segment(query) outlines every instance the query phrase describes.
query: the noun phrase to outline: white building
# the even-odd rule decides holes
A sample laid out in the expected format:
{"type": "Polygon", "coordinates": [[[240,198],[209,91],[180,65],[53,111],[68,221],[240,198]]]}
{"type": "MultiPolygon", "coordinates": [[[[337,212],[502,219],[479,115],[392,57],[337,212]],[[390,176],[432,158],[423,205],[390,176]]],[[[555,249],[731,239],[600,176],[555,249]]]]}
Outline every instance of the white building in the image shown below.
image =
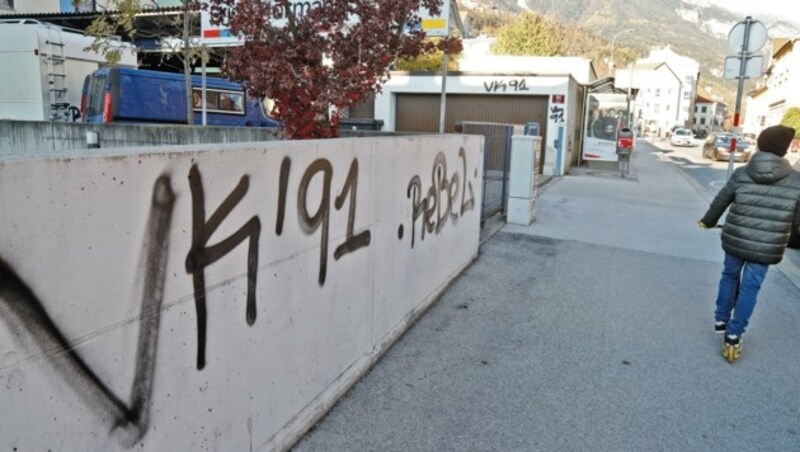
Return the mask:
{"type": "Polygon", "coordinates": [[[698,62],[691,58],[677,54],[668,46],[661,49],[651,51],[649,56],[642,61],[647,62],[653,62],[662,61],[668,63],[670,67],[678,76],[682,81],[678,119],[678,124],[688,125],[692,124],[694,107],[694,100],[697,94],[697,89],[700,73],[700,66],[698,62]]]}
{"type": "Polygon", "coordinates": [[[631,107],[636,128],[659,136],[664,134],[677,124],[683,125],[682,106],[687,103],[683,98],[685,94],[681,77],[673,71],[669,64],[662,62],[650,63],[641,63],[637,61],[633,67],[618,69],[615,74],[615,85],[617,89],[625,90],[631,87],[638,90],[638,94],[631,107]]]}
{"type": "Polygon", "coordinates": [[[706,98],[702,96],[698,95],[695,99],[694,116],[693,129],[697,131],[702,130],[708,132],[712,132],[721,131],[727,114],[727,106],[725,103],[706,98]]]}
{"type": "Polygon", "coordinates": [[[463,40],[464,50],[459,60],[459,70],[463,72],[491,74],[500,72],[508,74],[519,73],[529,73],[534,72],[540,75],[552,75],[571,74],[580,83],[586,85],[598,79],[594,68],[589,59],[580,57],[552,57],[497,55],[491,54],[491,45],[495,42],[496,38],[483,36],[476,38],[463,40]]]}
{"type": "MultiPolygon", "coordinates": [[[[581,126],[583,118],[585,85],[598,79],[590,59],[567,57],[536,57],[492,55],[489,50],[494,38],[465,39],[464,51],[459,59],[460,72],[447,74],[444,123],[445,132],[453,132],[457,121],[488,122],[523,125],[533,121],[539,124],[543,145],[538,163],[543,174],[564,175],[578,158],[582,144],[581,126]]],[[[438,132],[440,125],[442,74],[395,72],[374,99],[374,118],[383,121],[383,130],[403,132],[438,132]]]]}
{"type": "MultiPolygon", "coordinates": [[[[699,76],[700,67],[698,62],[691,58],[675,53],[669,45],[662,48],[652,49],[647,57],[637,60],[634,66],[649,65],[656,65],[665,62],[676,75],[681,83],[678,94],[677,114],[675,122],[667,127],[670,128],[674,125],[690,126],[693,122],[694,104],[699,76]]],[[[621,86],[619,82],[623,84],[628,83],[617,76],[617,87],[621,86]]],[[[627,69],[622,68],[623,73],[628,73],[627,69]]],[[[635,80],[633,86],[637,88],[635,80]]]]}
{"type": "Polygon", "coordinates": [[[786,111],[791,108],[796,107],[800,108],[800,53],[800,49],[797,45],[800,38],[782,38],[773,40],[773,49],[769,66],[760,82],[758,87],[749,93],[746,102],[746,115],[744,123],[744,132],[758,134],[764,128],[780,123],[786,111]]]}

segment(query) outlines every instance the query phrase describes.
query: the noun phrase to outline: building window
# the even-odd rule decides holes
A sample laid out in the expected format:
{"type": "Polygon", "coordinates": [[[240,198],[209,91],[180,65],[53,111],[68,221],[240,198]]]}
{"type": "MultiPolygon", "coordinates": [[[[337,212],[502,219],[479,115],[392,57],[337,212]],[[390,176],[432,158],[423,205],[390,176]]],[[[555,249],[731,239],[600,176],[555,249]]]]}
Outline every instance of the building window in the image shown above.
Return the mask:
{"type": "Polygon", "coordinates": [[[14,9],[14,0],[0,0],[0,9],[14,9]]]}
{"type": "Polygon", "coordinates": [[[655,113],[659,113],[660,111],[660,104],[654,104],[653,108],[653,112],[655,113]]]}
{"type": "Polygon", "coordinates": [[[693,83],[693,76],[689,75],[688,74],[685,78],[686,84],[688,85],[692,85],[693,83]]]}
{"type": "Polygon", "coordinates": [[[706,118],[700,118],[700,125],[705,125],[706,118]]]}
{"type": "MultiPolygon", "coordinates": [[[[206,94],[206,107],[208,111],[213,112],[225,113],[243,115],[245,114],[245,97],[243,92],[223,91],[219,90],[207,89],[206,94]]],[[[193,109],[196,111],[201,111],[202,105],[202,97],[200,89],[193,89],[193,109]]]]}
{"type": "Polygon", "coordinates": [[[704,113],[708,112],[707,111],[707,107],[706,106],[702,106],[701,108],[701,112],[704,113]]]}
{"type": "Polygon", "coordinates": [[[654,93],[655,97],[660,97],[660,88],[656,88],[654,93]]]}
{"type": "Polygon", "coordinates": [[[667,104],[665,107],[665,111],[668,111],[666,112],[670,111],[670,104],[667,104]]]}
{"type": "Polygon", "coordinates": [[[690,94],[692,94],[688,91],[685,91],[683,94],[683,99],[685,100],[689,100],[690,98],[690,94]]]}

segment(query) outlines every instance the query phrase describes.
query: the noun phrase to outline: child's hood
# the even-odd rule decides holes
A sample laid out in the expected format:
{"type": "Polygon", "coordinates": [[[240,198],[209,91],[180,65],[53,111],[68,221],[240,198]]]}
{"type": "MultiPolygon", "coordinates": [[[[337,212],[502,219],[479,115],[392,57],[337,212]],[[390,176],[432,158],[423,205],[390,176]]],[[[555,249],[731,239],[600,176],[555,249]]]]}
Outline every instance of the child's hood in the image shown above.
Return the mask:
{"type": "Polygon", "coordinates": [[[788,160],[771,153],[758,151],[752,156],[746,167],[746,172],[756,183],[763,184],[771,184],[784,178],[792,172],[792,167],[788,160]]]}

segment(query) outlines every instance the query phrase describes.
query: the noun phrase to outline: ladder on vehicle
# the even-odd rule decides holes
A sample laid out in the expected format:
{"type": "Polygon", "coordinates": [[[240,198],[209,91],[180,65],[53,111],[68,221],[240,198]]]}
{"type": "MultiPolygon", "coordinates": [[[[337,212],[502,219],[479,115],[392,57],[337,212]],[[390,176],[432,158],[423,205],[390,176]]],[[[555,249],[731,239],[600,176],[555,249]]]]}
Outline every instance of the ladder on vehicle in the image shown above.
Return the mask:
{"type": "Polygon", "coordinates": [[[65,63],[66,65],[65,51],[60,28],[47,24],[46,53],[45,59],[47,68],[47,81],[48,85],[50,106],[49,120],[67,120],[66,113],[69,106],[69,102],[67,102],[66,72],[65,63]]]}

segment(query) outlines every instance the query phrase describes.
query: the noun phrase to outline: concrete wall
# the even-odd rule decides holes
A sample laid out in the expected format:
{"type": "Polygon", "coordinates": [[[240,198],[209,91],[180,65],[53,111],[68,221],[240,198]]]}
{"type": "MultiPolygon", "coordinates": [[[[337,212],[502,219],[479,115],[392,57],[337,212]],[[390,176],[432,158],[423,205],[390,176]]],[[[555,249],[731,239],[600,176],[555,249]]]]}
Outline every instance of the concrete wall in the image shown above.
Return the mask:
{"type": "MultiPolygon", "coordinates": [[[[154,124],[97,124],[4,120],[0,120],[0,159],[19,159],[64,156],[77,149],[83,150],[80,155],[100,155],[105,152],[87,147],[86,132],[94,132],[98,134],[100,147],[104,149],[125,147],[217,143],[232,143],[276,140],[281,138],[280,130],[272,128],[197,126],[154,124]]],[[[381,136],[416,135],[420,134],[344,129],[340,131],[342,137],[376,137],[381,136]]]]}
{"type": "MultiPolygon", "coordinates": [[[[270,128],[217,127],[209,126],[205,127],[181,125],[111,124],[65,123],[61,122],[0,120],[0,158],[12,157],[17,158],[42,157],[65,155],[67,150],[78,149],[87,149],[86,132],[98,132],[100,148],[193,144],[278,140],[278,130],[270,128]]],[[[91,150],[83,154],[99,153],[91,150]]]]}
{"type": "Polygon", "coordinates": [[[460,135],[417,136],[123,149],[98,157],[0,161],[0,354],[0,450],[284,450],[312,425],[477,255],[483,158],[481,137],[460,135]]]}

